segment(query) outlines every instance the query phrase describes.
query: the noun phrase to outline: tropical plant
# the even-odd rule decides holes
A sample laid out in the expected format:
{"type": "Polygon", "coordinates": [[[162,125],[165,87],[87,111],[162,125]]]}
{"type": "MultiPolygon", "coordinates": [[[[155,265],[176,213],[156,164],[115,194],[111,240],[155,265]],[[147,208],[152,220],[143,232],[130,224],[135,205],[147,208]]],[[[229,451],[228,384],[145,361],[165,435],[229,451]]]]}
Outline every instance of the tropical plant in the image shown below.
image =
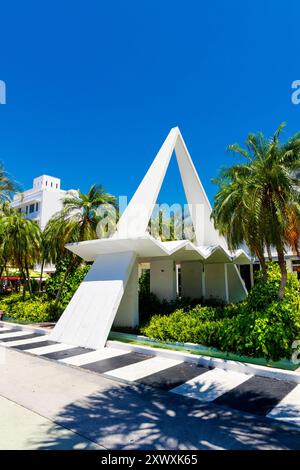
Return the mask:
{"type": "Polygon", "coordinates": [[[16,182],[14,182],[5,170],[4,167],[2,163],[0,163],[0,202],[2,202],[9,201],[11,198],[11,194],[17,191],[18,191],[19,187],[16,182]]]}
{"type": "Polygon", "coordinates": [[[300,210],[300,181],[294,173],[300,168],[300,133],[295,134],[284,143],[280,143],[280,134],[286,124],[281,124],[270,140],[265,138],[262,133],[248,135],[245,149],[236,144],[229,146],[229,150],[241,156],[248,161],[244,164],[239,164],[222,171],[220,177],[216,182],[221,186],[215,198],[215,204],[212,214],[216,227],[222,234],[226,236],[230,247],[235,248],[244,242],[259,259],[266,280],[266,267],[264,257],[264,250],[270,251],[271,247],[276,248],[281,274],[281,280],[278,292],[279,299],[283,299],[287,276],[285,257],[285,251],[287,244],[294,249],[298,249],[300,210]]]}
{"type": "Polygon", "coordinates": [[[0,218],[0,230],[1,250],[3,269],[8,263],[17,268],[20,272],[24,282],[23,294],[25,299],[25,295],[26,287],[31,292],[31,286],[29,269],[40,260],[40,252],[41,232],[40,228],[36,222],[24,218],[21,213],[10,207],[7,203],[3,203],[0,218]]]}

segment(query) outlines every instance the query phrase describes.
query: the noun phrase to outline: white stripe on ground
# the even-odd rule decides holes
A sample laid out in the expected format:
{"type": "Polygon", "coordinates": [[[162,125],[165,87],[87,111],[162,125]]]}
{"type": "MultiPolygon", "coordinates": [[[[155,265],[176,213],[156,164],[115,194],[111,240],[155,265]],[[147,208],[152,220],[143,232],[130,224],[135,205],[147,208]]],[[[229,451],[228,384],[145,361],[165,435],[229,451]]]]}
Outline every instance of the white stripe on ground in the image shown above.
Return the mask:
{"type": "Polygon", "coordinates": [[[1,343],[1,339],[9,338],[14,337],[24,336],[33,333],[28,331],[23,330],[21,331],[16,331],[9,333],[1,334],[0,337],[0,341],[1,343]]]}
{"type": "Polygon", "coordinates": [[[252,377],[253,376],[232,371],[228,371],[220,369],[215,369],[194,378],[179,386],[171,390],[171,392],[204,401],[208,402],[212,401],[252,377]]]}
{"type": "Polygon", "coordinates": [[[36,355],[42,355],[50,353],[62,351],[74,348],[74,345],[70,345],[61,343],[57,343],[59,344],[55,344],[41,347],[38,348],[26,349],[26,352],[36,355]]]}
{"type": "Polygon", "coordinates": [[[48,335],[42,335],[40,336],[35,338],[23,339],[6,342],[5,343],[4,345],[7,347],[11,347],[16,346],[30,344],[44,341],[48,339],[48,335]]]}
{"type": "Polygon", "coordinates": [[[13,329],[8,327],[1,327],[0,330],[0,332],[7,331],[13,331],[13,329]]]}
{"type": "Polygon", "coordinates": [[[154,357],[143,361],[109,371],[107,374],[114,377],[130,381],[134,381],[155,373],[159,372],[163,370],[177,365],[183,362],[177,360],[164,358],[154,357]]]}
{"type": "Polygon", "coordinates": [[[61,362],[73,365],[80,366],[88,364],[118,356],[121,356],[128,353],[128,351],[124,350],[109,348],[98,350],[79,355],[74,356],[67,358],[65,358],[58,361],[61,362]]]}
{"type": "Polygon", "coordinates": [[[297,385],[294,389],[281,400],[272,410],[272,411],[267,414],[267,417],[275,419],[296,425],[300,426],[300,385],[297,385]]]}

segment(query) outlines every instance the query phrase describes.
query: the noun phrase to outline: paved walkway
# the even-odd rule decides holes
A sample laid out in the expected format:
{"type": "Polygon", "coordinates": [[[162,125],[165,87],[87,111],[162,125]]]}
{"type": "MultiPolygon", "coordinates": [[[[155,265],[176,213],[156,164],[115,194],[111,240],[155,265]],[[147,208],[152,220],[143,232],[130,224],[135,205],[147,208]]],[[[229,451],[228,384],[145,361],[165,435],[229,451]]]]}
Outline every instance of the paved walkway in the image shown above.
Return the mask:
{"type": "Polygon", "coordinates": [[[88,440],[42,416],[32,411],[5,398],[0,397],[0,450],[29,450],[42,449],[65,450],[81,450],[104,449],[96,444],[88,440]]]}
{"type": "Polygon", "coordinates": [[[213,369],[177,360],[142,354],[114,348],[106,348],[97,351],[51,341],[48,336],[37,332],[13,330],[10,326],[0,328],[0,344],[8,348],[26,352],[33,355],[86,369],[122,381],[141,384],[207,403],[213,403],[245,412],[277,420],[293,425],[300,426],[300,386],[293,382],[262,377],[231,371],[227,371],[217,368],[213,369]]]}
{"type": "MultiPolygon", "coordinates": [[[[278,422],[207,403],[142,385],[121,383],[90,371],[56,362],[1,346],[0,350],[5,351],[5,357],[0,366],[0,396],[9,400],[7,409],[3,400],[0,410],[1,432],[10,436],[16,431],[20,437],[18,445],[29,448],[44,449],[89,447],[91,442],[108,449],[300,449],[300,431],[287,428],[278,422]],[[12,422],[20,411],[24,418],[16,427],[12,422]],[[70,432],[63,434],[62,427],[70,432]],[[21,406],[16,408],[11,402],[21,406]]],[[[8,446],[12,445],[8,436],[8,446]]]]}

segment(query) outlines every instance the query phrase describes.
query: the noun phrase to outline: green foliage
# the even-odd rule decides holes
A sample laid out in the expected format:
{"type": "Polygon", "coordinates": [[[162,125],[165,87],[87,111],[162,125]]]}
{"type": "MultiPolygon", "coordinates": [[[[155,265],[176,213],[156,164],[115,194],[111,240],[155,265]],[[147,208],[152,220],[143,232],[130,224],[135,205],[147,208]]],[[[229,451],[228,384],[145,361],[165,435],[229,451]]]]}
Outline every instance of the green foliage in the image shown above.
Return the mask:
{"type": "MultiPolygon", "coordinates": [[[[63,309],[67,306],[75,292],[86,275],[90,268],[90,265],[80,265],[68,274],[62,289],[60,300],[60,305],[63,309]]],[[[57,265],[55,273],[52,274],[46,282],[46,290],[47,296],[49,300],[54,300],[61,286],[70,262],[69,260],[61,260],[57,265]]]]}
{"type": "Polygon", "coordinates": [[[258,274],[257,282],[249,294],[246,300],[240,303],[223,307],[207,307],[199,305],[189,310],[178,309],[169,315],[154,315],[150,321],[141,331],[149,337],[166,341],[190,342],[218,348],[223,351],[236,353],[256,357],[264,357],[276,360],[286,357],[290,357],[292,352],[291,347],[293,341],[300,337],[300,314],[299,283],[293,273],[288,274],[285,297],[280,302],[277,295],[280,278],[280,270],[277,264],[272,263],[268,264],[268,284],[263,283],[261,273],[258,274]]]}
{"type": "Polygon", "coordinates": [[[56,320],[59,315],[61,311],[54,310],[53,306],[53,302],[45,300],[45,297],[27,297],[24,302],[21,294],[14,294],[9,296],[1,298],[0,301],[0,310],[3,310],[7,316],[17,321],[24,322],[30,322],[34,323],[39,322],[47,322],[56,320]]]}

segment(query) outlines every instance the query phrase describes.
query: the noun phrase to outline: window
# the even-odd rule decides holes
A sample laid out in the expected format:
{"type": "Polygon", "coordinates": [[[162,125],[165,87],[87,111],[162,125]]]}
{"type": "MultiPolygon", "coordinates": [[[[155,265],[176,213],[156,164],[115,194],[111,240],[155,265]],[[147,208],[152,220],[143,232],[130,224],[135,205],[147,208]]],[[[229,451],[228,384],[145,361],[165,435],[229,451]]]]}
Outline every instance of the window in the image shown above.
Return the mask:
{"type": "Polygon", "coordinates": [[[26,214],[28,214],[28,207],[27,205],[25,210],[26,214]]]}
{"type": "Polygon", "coordinates": [[[30,214],[34,212],[35,206],[36,205],[32,204],[29,206],[29,212],[30,214]]]}
{"type": "Polygon", "coordinates": [[[51,182],[51,187],[53,187],[53,182],[51,182]]]}
{"type": "Polygon", "coordinates": [[[36,206],[36,211],[40,210],[39,209],[39,203],[37,201],[36,206]]]}
{"type": "Polygon", "coordinates": [[[58,184],[56,184],[56,189],[58,189],[58,184]]]}

